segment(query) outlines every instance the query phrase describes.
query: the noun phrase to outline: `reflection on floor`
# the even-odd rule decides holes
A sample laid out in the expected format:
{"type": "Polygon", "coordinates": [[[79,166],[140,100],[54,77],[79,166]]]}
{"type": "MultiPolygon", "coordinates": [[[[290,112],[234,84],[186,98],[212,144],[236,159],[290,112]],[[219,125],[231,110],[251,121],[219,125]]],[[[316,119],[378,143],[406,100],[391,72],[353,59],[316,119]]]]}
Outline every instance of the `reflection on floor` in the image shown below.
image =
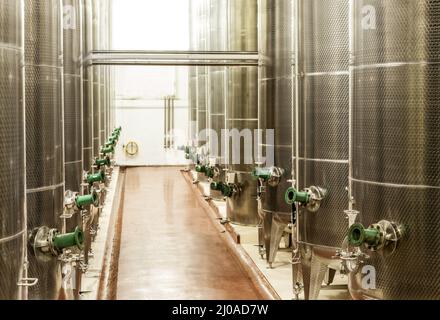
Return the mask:
{"type": "Polygon", "coordinates": [[[239,265],[232,257],[207,214],[201,207],[191,188],[176,168],[128,168],[126,174],[126,180],[118,279],[117,299],[206,299],[210,300],[237,299],[259,299],[257,292],[239,265]]]}

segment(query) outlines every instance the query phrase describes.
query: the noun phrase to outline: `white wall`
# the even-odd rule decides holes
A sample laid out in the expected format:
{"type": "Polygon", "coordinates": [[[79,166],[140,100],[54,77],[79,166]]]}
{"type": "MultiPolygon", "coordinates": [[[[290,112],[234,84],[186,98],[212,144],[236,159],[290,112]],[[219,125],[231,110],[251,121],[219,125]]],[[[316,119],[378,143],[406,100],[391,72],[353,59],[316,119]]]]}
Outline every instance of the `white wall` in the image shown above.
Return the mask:
{"type": "Polygon", "coordinates": [[[164,149],[164,102],[163,97],[169,95],[175,95],[177,99],[175,105],[175,123],[177,138],[175,145],[176,147],[185,145],[188,126],[187,70],[186,68],[157,67],[119,67],[116,71],[116,122],[123,127],[120,143],[121,147],[132,141],[136,142],[139,147],[139,154],[133,157],[126,154],[123,148],[118,148],[116,155],[117,164],[128,166],[161,165],[181,165],[186,163],[183,151],[169,150],[164,149]]]}
{"type": "MultiPolygon", "coordinates": [[[[188,122],[187,73],[187,68],[161,67],[116,67],[115,72],[116,110],[116,123],[123,127],[120,144],[122,146],[131,141],[135,141],[140,147],[139,154],[134,157],[127,156],[121,146],[117,150],[116,159],[119,164],[128,166],[155,165],[176,165],[185,163],[183,152],[165,150],[163,133],[164,129],[164,96],[171,95],[177,95],[175,118],[175,125],[182,133],[183,141],[177,141],[176,145],[184,145],[188,122]]],[[[122,50],[188,50],[189,46],[189,2],[185,0],[113,0],[113,49],[122,50]]]]}

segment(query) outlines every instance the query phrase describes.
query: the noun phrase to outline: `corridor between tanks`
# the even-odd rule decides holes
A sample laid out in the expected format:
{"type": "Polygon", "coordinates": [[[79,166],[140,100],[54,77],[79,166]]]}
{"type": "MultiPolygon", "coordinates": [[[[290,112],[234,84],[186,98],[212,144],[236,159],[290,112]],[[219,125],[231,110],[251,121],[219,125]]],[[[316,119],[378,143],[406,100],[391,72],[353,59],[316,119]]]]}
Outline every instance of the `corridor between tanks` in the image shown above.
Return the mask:
{"type": "Polygon", "coordinates": [[[240,299],[253,300],[261,298],[251,281],[228,250],[218,231],[177,168],[143,168],[128,168],[126,172],[121,243],[119,260],[117,288],[117,299],[123,300],[130,299],[177,299],[188,300],[196,299],[211,300],[240,299]]]}

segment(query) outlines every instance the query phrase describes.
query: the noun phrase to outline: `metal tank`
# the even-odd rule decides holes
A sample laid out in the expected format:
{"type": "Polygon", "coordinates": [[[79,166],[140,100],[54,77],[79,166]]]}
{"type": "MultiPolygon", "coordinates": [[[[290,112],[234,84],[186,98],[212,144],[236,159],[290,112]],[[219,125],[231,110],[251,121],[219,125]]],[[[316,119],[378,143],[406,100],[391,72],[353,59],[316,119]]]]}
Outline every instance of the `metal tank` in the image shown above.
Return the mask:
{"type": "MultiPolygon", "coordinates": [[[[90,171],[93,163],[93,97],[92,93],[93,89],[92,69],[84,65],[83,68],[83,170],[87,172],[90,171]]],[[[83,4],[82,12],[83,28],[83,58],[86,59],[92,50],[93,44],[93,27],[92,4],[92,0],[82,0],[83,4]]]]}
{"type": "Polygon", "coordinates": [[[274,261],[283,235],[287,227],[292,221],[292,207],[285,202],[284,197],[285,190],[291,186],[292,168],[292,140],[293,126],[292,122],[294,95],[293,76],[293,68],[292,63],[294,55],[293,27],[294,19],[292,12],[294,2],[290,0],[263,0],[259,9],[260,40],[259,51],[262,57],[263,61],[259,76],[259,117],[260,121],[259,128],[263,130],[274,130],[273,141],[267,139],[264,131],[259,144],[259,150],[268,161],[256,168],[254,174],[259,180],[259,193],[258,202],[260,215],[263,221],[259,242],[262,249],[261,254],[266,255],[266,259],[271,267],[274,261]],[[270,159],[271,152],[275,158],[270,159]]]}
{"type": "Polygon", "coordinates": [[[23,95],[24,83],[22,65],[24,53],[22,34],[23,30],[23,1],[11,0],[0,0],[0,133],[0,147],[2,151],[0,159],[1,190],[0,215],[0,300],[13,300],[22,298],[21,293],[21,288],[17,285],[25,275],[23,271],[26,251],[26,244],[25,188],[24,111],[23,95]]]}
{"type": "MultiPolygon", "coordinates": [[[[196,83],[197,92],[197,132],[199,137],[197,147],[197,162],[201,165],[208,166],[208,147],[209,145],[207,129],[208,119],[208,100],[209,96],[208,89],[208,67],[204,66],[196,66],[197,84],[196,83]]],[[[209,0],[199,0],[197,4],[197,45],[195,49],[198,51],[207,51],[208,49],[209,4],[209,0]]],[[[202,172],[197,172],[197,180],[203,182],[207,180],[206,175],[202,172]]]]}
{"type": "MultiPolygon", "coordinates": [[[[248,160],[253,157],[253,137],[251,137],[251,154],[244,154],[249,148],[249,141],[240,143],[240,149],[239,164],[233,164],[232,139],[229,139],[227,174],[226,182],[233,191],[227,199],[227,217],[231,222],[246,225],[258,225],[260,220],[257,211],[257,180],[252,177],[253,161],[248,160]]],[[[258,92],[257,88],[258,78],[256,67],[230,67],[227,72],[228,83],[227,92],[227,102],[225,128],[229,130],[237,129],[239,133],[245,129],[253,133],[258,127],[258,92]]],[[[229,1],[229,18],[228,25],[229,51],[258,51],[257,36],[257,0],[243,0],[241,1],[229,1]]]]}
{"type": "MultiPolygon", "coordinates": [[[[27,190],[27,226],[29,233],[35,229],[44,226],[61,229],[62,225],[60,217],[63,211],[64,178],[63,116],[63,101],[62,92],[63,84],[62,55],[61,2],[57,0],[26,0],[25,5],[25,71],[26,127],[26,150],[27,170],[26,174],[27,190]]],[[[61,286],[61,277],[60,264],[56,258],[41,261],[29,251],[29,275],[38,279],[38,283],[34,286],[29,288],[29,299],[58,299],[61,286]]]]}
{"type": "Polygon", "coordinates": [[[351,110],[352,114],[351,138],[352,170],[350,177],[354,201],[353,208],[359,211],[357,222],[349,231],[349,244],[359,249],[352,255],[350,289],[352,296],[357,299],[440,299],[440,271],[437,267],[440,238],[437,233],[440,226],[440,168],[439,164],[440,144],[439,120],[440,121],[439,97],[440,49],[439,45],[440,25],[440,1],[360,0],[353,4],[353,63],[351,68],[352,86],[351,110]],[[374,272],[375,289],[364,285],[365,270],[374,272]],[[379,236],[374,244],[369,237],[358,237],[369,232],[379,236]]]}
{"type": "Polygon", "coordinates": [[[83,95],[82,91],[81,64],[82,55],[80,15],[80,0],[63,0],[63,4],[65,9],[64,34],[63,44],[64,48],[64,122],[65,156],[65,176],[66,190],[77,192],[81,192],[83,166],[82,155],[83,148],[82,133],[83,120],[82,115],[82,103],[83,95]]]}
{"type": "MultiPolygon", "coordinates": [[[[197,144],[197,130],[198,124],[197,119],[198,115],[197,106],[197,67],[188,67],[188,97],[189,105],[188,116],[189,120],[188,133],[188,141],[186,149],[186,157],[190,162],[189,169],[194,171],[197,160],[197,154],[196,150],[197,144]]],[[[189,51],[196,51],[198,46],[197,17],[198,17],[197,8],[198,1],[194,0],[189,0],[189,27],[190,31],[189,38],[189,51]]]]}
{"type": "MultiPolygon", "coordinates": [[[[102,144],[101,138],[101,121],[100,123],[101,113],[101,66],[94,65],[88,68],[91,70],[92,78],[92,87],[91,94],[93,101],[92,115],[93,121],[93,158],[98,157],[100,152],[100,148],[102,144]]],[[[99,50],[100,48],[100,0],[94,0],[91,2],[92,10],[92,50],[99,50]]]]}
{"type": "MultiPolygon", "coordinates": [[[[100,136],[100,146],[104,145],[108,137],[107,130],[107,124],[106,119],[108,110],[107,83],[107,74],[108,66],[100,66],[99,69],[100,76],[99,80],[100,86],[100,136]]],[[[100,17],[99,22],[99,49],[102,50],[107,49],[107,18],[108,14],[106,5],[107,1],[97,0],[100,17]]]]}
{"type": "MultiPolygon", "coordinates": [[[[222,131],[225,127],[225,116],[227,96],[226,95],[226,67],[218,66],[208,68],[208,122],[207,126],[209,130],[209,156],[208,171],[207,175],[214,181],[225,181],[224,159],[223,151],[224,145],[222,141],[222,131]]],[[[208,47],[210,51],[227,51],[227,0],[210,1],[209,14],[209,42],[208,47]]],[[[218,198],[222,196],[211,190],[211,196],[218,198]]]]}
{"type": "Polygon", "coordinates": [[[346,190],[348,185],[349,155],[349,0],[299,0],[298,5],[298,22],[299,26],[298,39],[299,46],[297,75],[298,85],[298,125],[297,129],[298,145],[294,153],[297,166],[296,177],[298,188],[307,192],[316,202],[300,207],[297,219],[299,233],[298,237],[305,294],[306,299],[316,299],[329,266],[337,268],[340,264],[334,258],[346,234],[346,218],[344,214],[348,201],[348,194],[346,190]]]}

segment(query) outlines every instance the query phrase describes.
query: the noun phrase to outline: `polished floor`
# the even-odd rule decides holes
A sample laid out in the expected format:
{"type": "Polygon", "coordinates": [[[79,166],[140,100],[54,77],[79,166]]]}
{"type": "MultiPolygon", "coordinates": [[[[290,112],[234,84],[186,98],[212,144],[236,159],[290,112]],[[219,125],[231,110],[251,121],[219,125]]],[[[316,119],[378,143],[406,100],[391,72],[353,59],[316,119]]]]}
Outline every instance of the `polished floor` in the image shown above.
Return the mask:
{"type": "Polygon", "coordinates": [[[119,264],[117,295],[117,299],[203,299],[212,300],[235,299],[259,299],[258,294],[244,272],[228,251],[220,235],[206,213],[200,206],[191,189],[177,168],[129,168],[126,174],[126,183],[119,264]]]}

